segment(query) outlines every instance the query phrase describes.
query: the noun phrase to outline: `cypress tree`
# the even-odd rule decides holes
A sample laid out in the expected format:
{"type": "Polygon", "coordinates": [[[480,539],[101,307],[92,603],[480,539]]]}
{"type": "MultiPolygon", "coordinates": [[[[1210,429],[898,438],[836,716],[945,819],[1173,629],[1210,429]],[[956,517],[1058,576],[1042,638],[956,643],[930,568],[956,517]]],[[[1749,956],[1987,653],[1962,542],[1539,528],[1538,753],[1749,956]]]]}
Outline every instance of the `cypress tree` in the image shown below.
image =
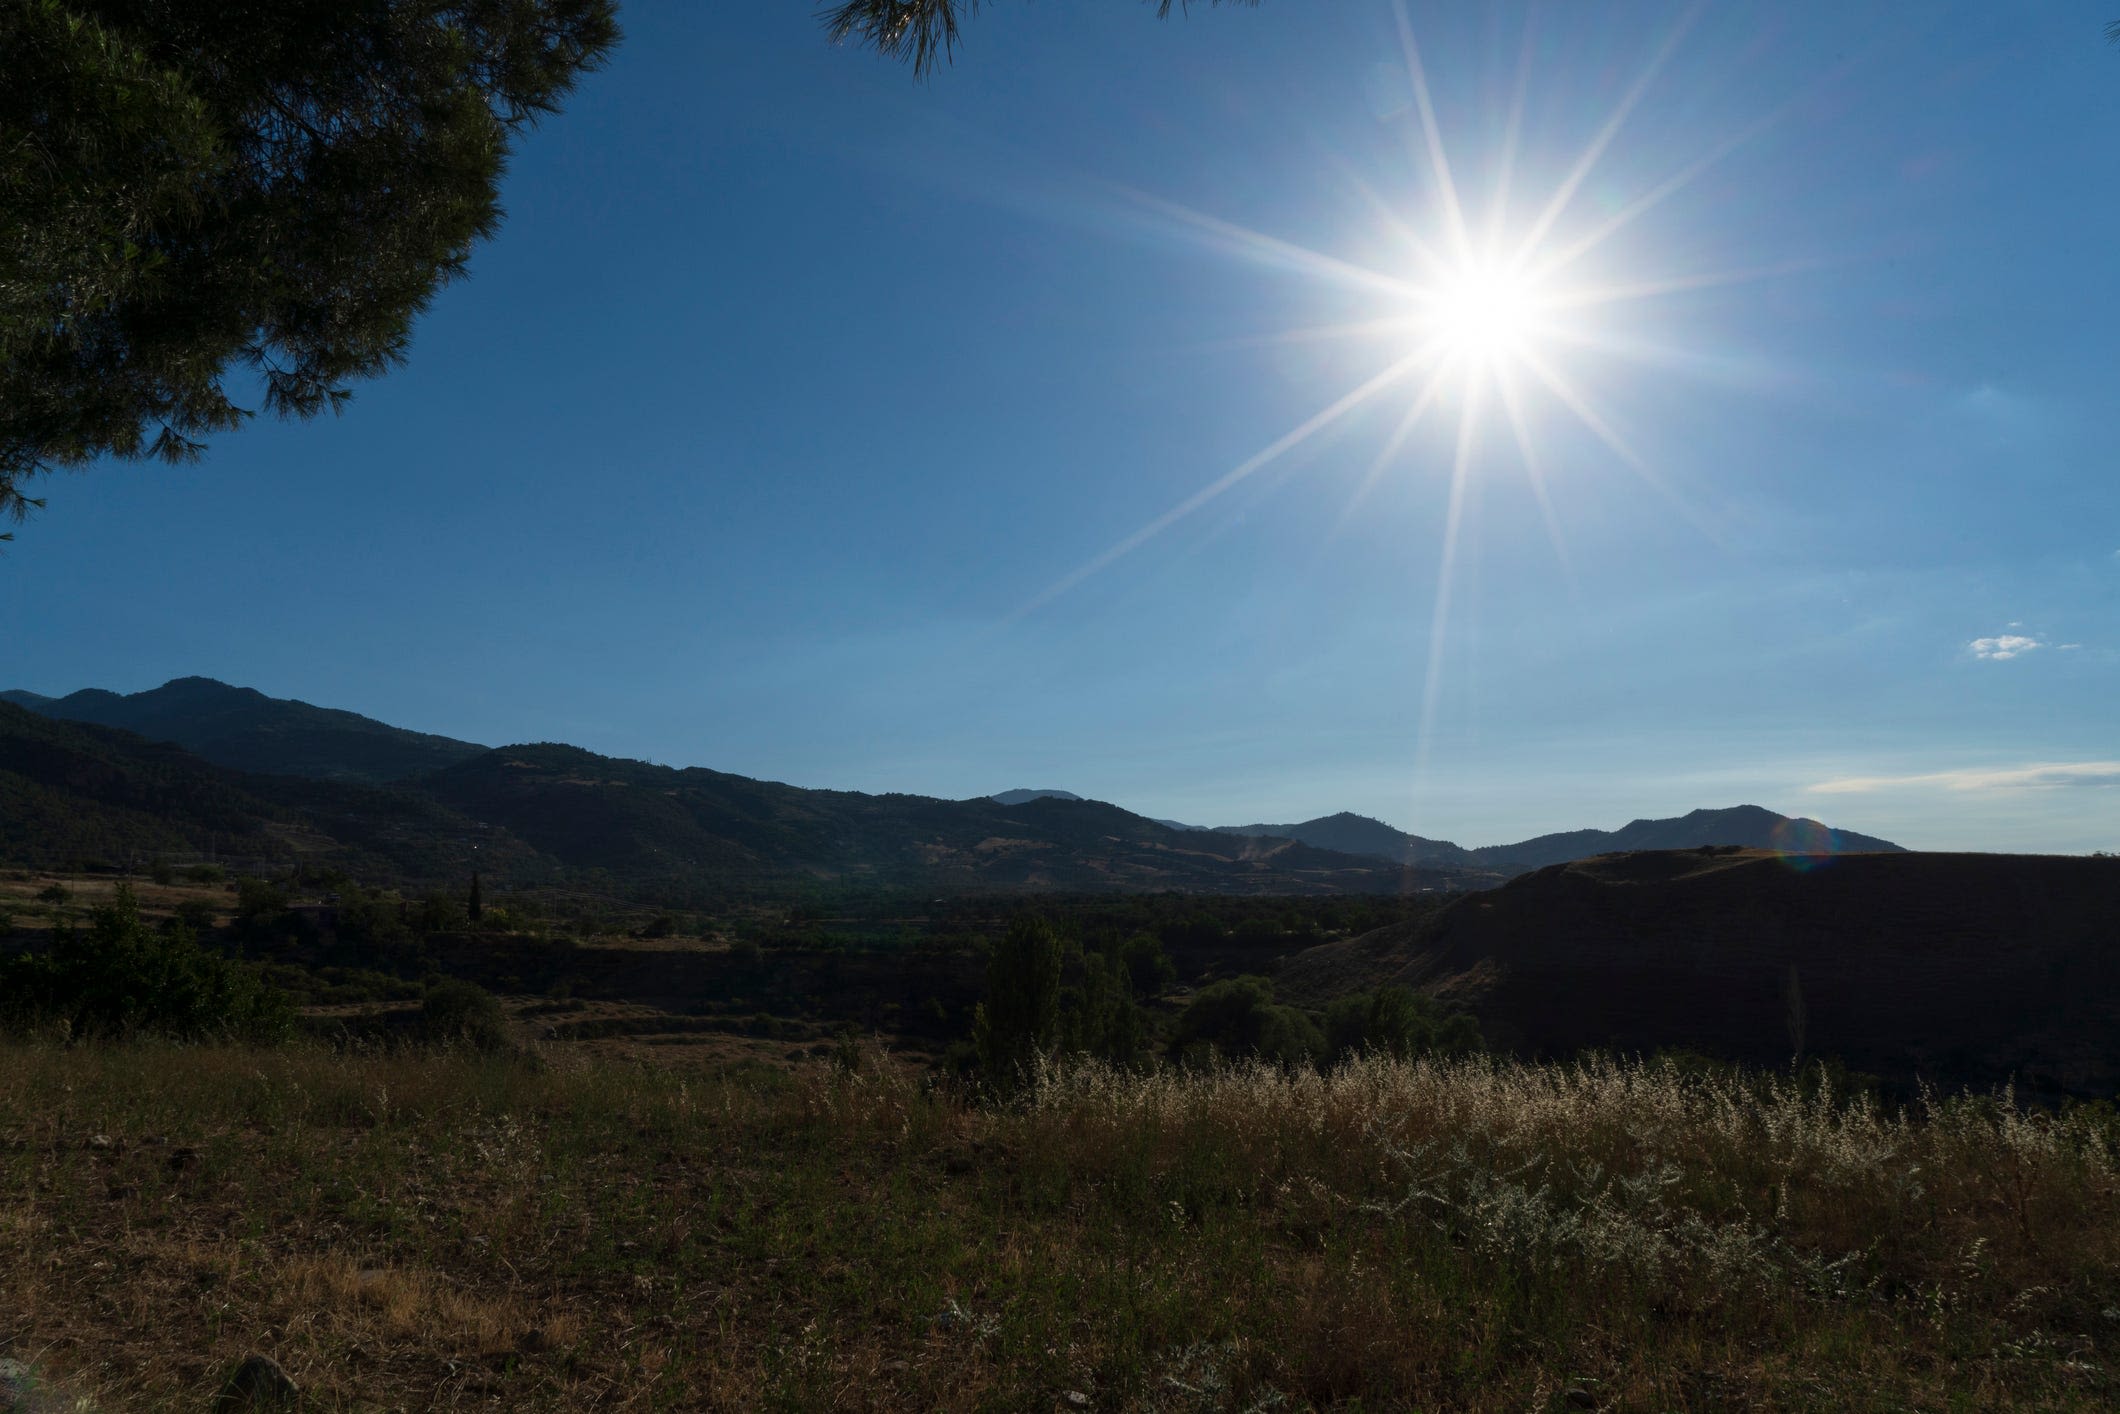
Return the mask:
{"type": "Polygon", "coordinates": [[[994,950],[987,971],[987,997],[974,1014],[974,1036],[981,1067],[989,1084],[1004,1091],[1017,1089],[1029,1082],[1037,1057],[1053,1052],[1059,1039],[1061,982],[1066,946],[1051,924],[1042,918],[1019,918],[994,950]]]}

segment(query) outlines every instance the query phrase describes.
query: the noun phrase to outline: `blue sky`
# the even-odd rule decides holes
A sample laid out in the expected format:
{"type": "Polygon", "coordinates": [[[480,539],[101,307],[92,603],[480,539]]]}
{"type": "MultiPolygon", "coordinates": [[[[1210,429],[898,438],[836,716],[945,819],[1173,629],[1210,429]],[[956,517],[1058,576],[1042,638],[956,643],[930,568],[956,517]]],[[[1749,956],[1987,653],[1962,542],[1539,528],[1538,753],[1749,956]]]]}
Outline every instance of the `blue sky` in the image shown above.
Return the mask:
{"type": "Polygon", "coordinates": [[[1936,849],[2120,849],[2120,62],[2102,5],[1413,6],[1408,13],[1451,183],[1439,180],[1392,6],[1279,1],[1158,24],[1142,5],[999,3],[977,18],[956,66],[921,84],[893,63],[826,43],[807,7],[631,0],[624,49],[515,160],[505,229],[421,324],[410,367],[362,389],[345,417],[224,438],[199,467],[109,466],[48,482],[49,504],[0,559],[8,629],[0,687],[138,689],[193,672],[487,743],[539,739],[813,785],[951,795],[1050,785],[1201,823],[1296,819],[1347,808],[1469,845],[1747,801],[1936,849]],[[1546,299],[1657,287],[1660,293],[1570,306],[1477,377],[1445,372],[1425,418],[1382,458],[1429,375],[1425,364],[1242,477],[1231,474],[1416,347],[1433,307],[1405,294],[1455,277],[1448,196],[1515,250],[1565,188],[1533,263],[1607,232],[1543,287],[1546,299]],[[1498,395],[1508,377],[1545,504],[1498,395]],[[1390,330],[1293,339],[1292,332],[1390,321],[1390,330]]]}

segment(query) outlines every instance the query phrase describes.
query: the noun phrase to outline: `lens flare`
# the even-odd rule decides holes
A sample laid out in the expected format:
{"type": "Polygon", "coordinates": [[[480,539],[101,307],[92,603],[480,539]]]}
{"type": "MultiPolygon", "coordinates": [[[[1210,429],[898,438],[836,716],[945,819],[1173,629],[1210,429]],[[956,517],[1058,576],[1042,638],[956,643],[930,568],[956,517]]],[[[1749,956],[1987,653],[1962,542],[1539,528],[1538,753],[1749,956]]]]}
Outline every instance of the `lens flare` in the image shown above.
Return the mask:
{"type": "Polygon", "coordinates": [[[1509,433],[1560,563],[1570,563],[1528,411],[1535,400],[1564,414],[1699,529],[1703,520],[1622,436],[1567,366],[1582,354],[1639,359],[1653,345],[1615,338],[1598,317],[1612,308],[1681,292],[1769,277],[1780,270],[1701,272],[1618,281],[1586,272],[1587,258],[1772,124],[1778,112],[1705,149],[1672,174],[1629,199],[1622,191],[1582,222],[1577,200],[1699,12],[1696,8],[1673,25],[1550,193],[1522,193],[1518,161],[1534,45],[1530,15],[1501,150],[1479,168],[1453,163],[1404,0],[1393,0],[1413,105],[1407,147],[1426,170],[1409,183],[1432,193],[1431,210],[1413,219],[1404,200],[1348,171],[1350,185],[1371,207],[1403,258],[1370,265],[1306,247],[1142,191],[1125,191],[1129,206],[1219,253],[1354,292],[1371,313],[1353,323],[1282,331],[1260,342],[1291,344],[1333,339],[1383,350],[1383,356],[1344,393],[1023,603],[1008,619],[1036,611],[1154,540],[1291,452],[1375,403],[1398,403],[1396,423],[1350,497],[1350,513],[1386,474],[1446,474],[1450,506],[1440,550],[1429,690],[1420,737],[1425,752],[1469,481],[1492,473],[1484,422],[1509,433]],[[1455,416],[1454,451],[1445,459],[1413,437],[1430,415],[1455,416]],[[1464,198],[1465,176],[1478,174],[1488,195],[1473,211],[1464,198]]]}

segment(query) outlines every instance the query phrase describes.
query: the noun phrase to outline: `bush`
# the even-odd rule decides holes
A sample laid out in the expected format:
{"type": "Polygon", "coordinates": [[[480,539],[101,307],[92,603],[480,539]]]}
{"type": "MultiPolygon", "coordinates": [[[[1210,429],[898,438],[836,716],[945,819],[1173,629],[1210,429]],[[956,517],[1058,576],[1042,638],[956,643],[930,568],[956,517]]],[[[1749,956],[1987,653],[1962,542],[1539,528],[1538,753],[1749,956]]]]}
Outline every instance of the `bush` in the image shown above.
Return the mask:
{"type": "Polygon", "coordinates": [[[1310,1015],[1294,1007],[1274,1004],[1271,982],[1262,977],[1248,975],[1203,986],[1181,1014],[1168,1050],[1173,1059],[1192,1064],[1210,1063],[1215,1060],[1254,1057],[1285,1066],[1297,1066],[1317,1059],[1325,1049],[1325,1038],[1310,1015]]]}
{"type": "Polygon", "coordinates": [[[38,900],[55,906],[66,904],[72,897],[71,891],[63,884],[54,882],[38,892],[35,896],[38,900]]]}
{"type": "Polygon", "coordinates": [[[1467,1014],[1446,1012],[1441,1005],[1402,986],[1390,985],[1335,1000],[1325,1012],[1326,1057],[1334,1065],[1364,1054],[1386,1055],[1402,1059],[1427,1054],[1463,1056],[1480,1050],[1482,1043],[1476,1019],[1467,1014]]]}
{"type": "Polygon", "coordinates": [[[197,884],[220,884],[227,880],[227,870],[218,864],[205,863],[191,866],[184,875],[191,882],[197,884]]]}
{"type": "Polygon", "coordinates": [[[427,893],[417,906],[416,923],[419,930],[424,933],[461,931],[467,927],[470,920],[463,901],[448,893],[439,890],[427,893]]]}
{"type": "Polygon", "coordinates": [[[188,1040],[223,1038],[268,1045],[285,1039],[293,1029],[293,1008],[286,995],[266,984],[256,969],[199,946],[191,930],[181,925],[160,933],[144,925],[131,889],[120,885],[112,903],[93,910],[85,933],[64,922],[56,925],[49,953],[0,960],[0,1018],[17,1027],[62,1024],[75,1036],[119,1037],[147,1033],[188,1040]]]}
{"type": "Polygon", "coordinates": [[[184,899],[177,904],[171,917],[164,922],[164,931],[171,931],[178,928],[188,929],[195,935],[209,934],[215,926],[218,911],[210,901],[199,899],[184,899]]]}
{"type": "Polygon", "coordinates": [[[496,998],[474,983],[459,979],[447,979],[431,985],[423,995],[419,1025],[424,1038],[435,1043],[465,1045],[481,1050],[502,1050],[510,1044],[505,1016],[496,998]]]}
{"type": "Polygon", "coordinates": [[[1158,996],[1176,980],[1176,968],[1159,938],[1146,932],[1138,932],[1126,938],[1116,949],[1117,959],[1125,969],[1136,994],[1145,997],[1158,996]]]}
{"type": "Polygon", "coordinates": [[[289,900],[286,891],[264,879],[246,877],[238,880],[236,913],[240,919],[247,921],[261,921],[275,918],[287,909],[289,900]]]}

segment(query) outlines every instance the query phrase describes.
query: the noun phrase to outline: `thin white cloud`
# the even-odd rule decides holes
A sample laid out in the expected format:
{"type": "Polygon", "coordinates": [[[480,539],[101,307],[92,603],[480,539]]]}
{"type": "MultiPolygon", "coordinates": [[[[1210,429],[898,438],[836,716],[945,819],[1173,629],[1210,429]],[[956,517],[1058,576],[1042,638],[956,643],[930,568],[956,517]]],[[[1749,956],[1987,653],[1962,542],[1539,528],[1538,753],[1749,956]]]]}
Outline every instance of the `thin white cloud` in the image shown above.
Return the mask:
{"type": "Polygon", "coordinates": [[[1816,794],[1862,794],[1904,788],[1935,788],[1959,792],[1986,791],[2045,790],[2075,787],[2120,787],[2120,760],[2098,761],[2029,764],[2015,767],[1959,770],[1915,774],[1843,777],[1812,784],[1805,789],[1816,794]]]}
{"type": "Polygon", "coordinates": [[[2005,634],[1996,636],[1976,638],[1967,645],[1976,658],[1989,661],[2007,661],[2044,646],[2038,638],[2021,634],[2005,634]]]}

